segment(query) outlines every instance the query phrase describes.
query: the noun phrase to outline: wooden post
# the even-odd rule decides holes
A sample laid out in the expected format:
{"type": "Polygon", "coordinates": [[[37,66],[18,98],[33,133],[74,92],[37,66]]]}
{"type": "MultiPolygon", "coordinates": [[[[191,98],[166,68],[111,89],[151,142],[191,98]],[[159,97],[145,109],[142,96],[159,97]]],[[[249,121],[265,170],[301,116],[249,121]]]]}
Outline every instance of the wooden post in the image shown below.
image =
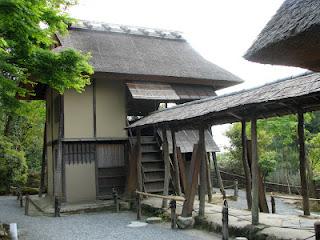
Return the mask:
{"type": "Polygon", "coordinates": [[[188,190],[186,194],[186,199],[184,202],[182,212],[182,216],[184,217],[188,217],[192,216],[193,206],[198,184],[198,177],[200,168],[199,153],[198,146],[199,145],[195,144],[193,150],[191,162],[189,175],[188,182],[189,186],[188,190]]]}
{"type": "Polygon", "coordinates": [[[206,162],[206,155],[205,136],[205,129],[201,127],[199,130],[199,161],[201,161],[200,182],[200,192],[199,201],[200,199],[199,206],[199,217],[204,217],[205,215],[205,202],[206,188],[207,190],[206,183],[206,173],[207,175],[206,167],[207,163],[206,162]]]}
{"type": "Polygon", "coordinates": [[[60,104],[59,123],[58,130],[57,151],[56,162],[54,172],[54,197],[60,197],[60,199],[63,195],[63,191],[62,184],[63,186],[62,179],[63,160],[62,157],[62,140],[64,132],[64,119],[63,100],[63,96],[60,96],[60,104]]]}
{"type": "Polygon", "coordinates": [[[170,202],[171,216],[171,228],[174,229],[176,228],[176,202],[175,200],[171,200],[170,202]]]}
{"type": "Polygon", "coordinates": [[[320,221],[317,221],[314,223],[315,237],[316,240],[320,240],[320,221]]]}
{"type": "Polygon", "coordinates": [[[115,206],[116,212],[119,213],[120,209],[119,201],[118,196],[118,194],[115,188],[113,188],[112,191],[113,198],[115,206]]]}
{"type": "Polygon", "coordinates": [[[235,180],[234,183],[234,196],[237,197],[238,197],[238,180],[235,180]]]}
{"type": "Polygon", "coordinates": [[[206,173],[207,181],[207,186],[208,198],[208,202],[211,202],[212,200],[212,189],[211,172],[210,161],[209,154],[211,153],[207,153],[206,156],[206,165],[207,175],[206,173]]]}
{"type": "Polygon", "coordinates": [[[38,197],[42,197],[42,193],[44,193],[45,189],[45,182],[46,164],[47,146],[46,139],[47,141],[47,120],[45,120],[44,132],[43,141],[42,159],[41,166],[41,171],[40,184],[38,197]]]}
{"type": "Polygon", "coordinates": [[[56,217],[60,217],[61,204],[59,199],[60,198],[56,197],[54,199],[54,216],[56,217]]]}
{"type": "Polygon", "coordinates": [[[244,170],[246,181],[246,196],[248,209],[251,209],[252,204],[251,187],[251,176],[250,169],[247,156],[247,145],[246,126],[246,121],[244,120],[242,120],[241,141],[242,139],[242,159],[244,170]]]}
{"type": "Polygon", "coordinates": [[[29,196],[30,195],[26,194],[25,199],[25,215],[28,216],[29,214],[29,207],[30,201],[29,196]]]}
{"type": "Polygon", "coordinates": [[[224,202],[222,212],[222,236],[223,234],[222,238],[223,240],[227,240],[229,239],[228,224],[228,205],[227,200],[224,200],[224,202]]]}
{"type": "Polygon", "coordinates": [[[273,196],[271,196],[271,200],[272,214],[275,214],[276,212],[275,200],[273,196]]]}
{"type": "MultiPolygon", "coordinates": [[[[167,136],[167,132],[165,128],[163,128],[162,131],[163,141],[162,145],[163,153],[164,165],[165,169],[164,186],[163,195],[167,196],[169,192],[170,171],[170,169],[169,152],[167,136]]],[[[162,206],[163,208],[167,208],[168,204],[167,199],[163,199],[162,206]]]]}
{"type": "Polygon", "coordinates": [[[142,211],[141,208],[141,197],[137,192],[136,196],[136,200],[137,216],[137,220],[141,220],[142,211]]]}
{"type": "Polygon", "coordinates": [[[254,225],[258,225],[259,223],[259,191],[258,187],[259,185],[258,162],[257,141],[257,119],[252,117],[251,122],[251,128],[252,148],[252,162],[251,166],[252,176],[252,206],[251,210],[252,214],[252,224],[254,225]]]}
{"type": "Polygon", "coordinates": [[[136,151],[137,169],[137,185],[138,191],[143,191],[143,187],[142,172],[142,168],[141,157],[142,159],[141,152],[141,130],[139,129],[137,129],[137,143],[136,151]]]}
{"type": "Polygon", "coordinates": [[[214,165],[214,167],[215,171],[219,186],[221,194],[223,195],[223,199],[226,199],[226,195],[221,176],[218,166],[216,155],[216,154],[214,151],[212,154],[212,158],[214,165]]]}
{"type": "Polygon", "coordinates": [[[181,179],[183,181],[181,181],[185,196],[187,192],[188,191],[188,187],[186,174],[185,165],[185,160],[182,156],[182,154],[180,148],[181,147],[177,147],[177,156],[179,164],[181,179]]]}
{"type": "Polygon", "coordinates": [[[181,193],[180,176],[179,166],[177,156],[177,147],[176,142],[175,131],[173,130],[171,130],[171,134],[172,138],[173,159],[175,171],[175,176],[176,190],[178,195],[180,196],[182,195],[181,193]]]}
{"type": "Polygon", "coordinates": [[[298,134],[299,150],[300,170],[301,188],[301,192],[303,200],[303,207],[304,215],[310,216],[309,203],[309,197],[307,180],[306,171],[307,170],[306,165],[305,143],[304,136],[304,116],[303,112],[300,108],[298,111],[298,134]]]}

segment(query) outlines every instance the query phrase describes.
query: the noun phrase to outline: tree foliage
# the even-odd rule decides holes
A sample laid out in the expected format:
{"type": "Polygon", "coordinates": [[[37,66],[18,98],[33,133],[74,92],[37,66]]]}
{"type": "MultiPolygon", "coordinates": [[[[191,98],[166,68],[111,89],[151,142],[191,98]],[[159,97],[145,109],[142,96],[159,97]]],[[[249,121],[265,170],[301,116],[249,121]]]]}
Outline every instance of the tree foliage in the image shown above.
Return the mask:
{"type": "Polygon", "coordinates": [[[72,49],[66,49],[52,50],[58,45],[56,34],[67,34],[67,28],[74,20],[67,15],[64,10],[77,2],[70,0],[0,0],[0,121],[0,147],[1,151],[0,166],[0,185],[6,180],[11,183],[25,180],[24,175],[27,166],[37,169],[43,140],[44,108],[44,102],[31,103],[19,101],[16,96],[31,96],[35,94],[33,90],[39,84],[48,86],[61,94],[67,89],[74,89],[80,92],[90,81],[90,75],[94,72],[88,61],[90,56],[72,49]]]}
{"type": "MultiPolygon", "coordinates": [[[[276,170],[279,169],[284,169],[287,171],[287,175],[297,173],[299,168],[297,132],[297,117],[293,115],[273,118],[258,121],[258,146],[259,164],[264,176],[266,177],[276,170]]],[[[305,113],[305,131],[307,150],[308,150],[307,155],[312,167],[315,177],[320,178],[320,136],[319,132],[320,126],[320,115],[318,111],[314,113],[305,113]]],[[[241,128],[241,124],[236,123],[226,132],[226,136],[230,139],[231,144],[229,148],[223,163],[225,167],[227,167],[232,171],[243,172],[242,159],[241,128]]],[[[250,124],[247,124],[247,135],[250,140],[250,124]]]]}

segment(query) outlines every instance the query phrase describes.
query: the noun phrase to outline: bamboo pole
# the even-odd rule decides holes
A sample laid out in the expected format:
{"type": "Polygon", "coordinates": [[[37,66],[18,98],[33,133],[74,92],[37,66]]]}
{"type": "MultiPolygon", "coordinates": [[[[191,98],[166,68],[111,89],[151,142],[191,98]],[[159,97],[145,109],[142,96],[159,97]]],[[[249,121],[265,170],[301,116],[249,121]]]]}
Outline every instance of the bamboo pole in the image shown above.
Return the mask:
{"type": "Polygon", "coordinates": [[[251,122],[251,129],[252,149],[252,161],[251,165],[252,177],[252,206],[251,210],[252,214],[252,224],[254,225],[258,225],[259,223],[259,175],[258,162],[257,141],[257,119],[252,117],[251,122]]]}
{"type": "Polygon", "coordinates": [[[309,197],[307,180],[306,169],[307,171],[306,160],[305,148],[304,131],[304,116],[303,111],[299,109],[298,112],[298,132],[299,150],[300,170],[301,188],[301,192],[303,200],[303,207],[304,215],[310,216],[309,203],[309,197]]]}
{"type": "Polygon", "coordinates": [[[206,154],[205,137],[204,132],[205,130],[202,126],[199,130],[199,152],[200,152],[198,161],[201,161],[200,170],[200,190],[199,213],[199,217],[204,217],[205,213],[205,202],[206,188],[207,190],[206,183],[206,172],[207,174],[206,167],[206,154]]]}
{"type": "Polygon", "coordinates": [[[178,195],[180,196],[182,195],[180,181],[180,174],[178,161],[177,154],[177,147],[176,142],[175,131],[173,130],[171,130],[172,142],[173,155],[173,159],[175,171],[175,176],[176,190],[178,195]]]}
{"type": "Polygon", "coordinates": [[[242,125],[241,135],[242,145],[242,158],[244,170],[246,181],[246,196],[248,209],[251,209],[252,204],[251,187],[251,176],[250,169],[247,156],[247,145],[246,126],[246,121],[244,120],[241,121],[242,125]]]}
{"type": "MultiPolygon", "coordinates": [[[[167,136],[167,132],[166,129],[163,128],[162,130],[163,142],[162,144],[163,152],[164,165],[165,169],[164,186],[163,195],[167,196],[169,192],[170,171],[170,169],[169,152],[167,136]]],[[[163,208],[167,208],[168,207],[168,203],[167,199],[163,199],[162,206],[163,208]]]]}

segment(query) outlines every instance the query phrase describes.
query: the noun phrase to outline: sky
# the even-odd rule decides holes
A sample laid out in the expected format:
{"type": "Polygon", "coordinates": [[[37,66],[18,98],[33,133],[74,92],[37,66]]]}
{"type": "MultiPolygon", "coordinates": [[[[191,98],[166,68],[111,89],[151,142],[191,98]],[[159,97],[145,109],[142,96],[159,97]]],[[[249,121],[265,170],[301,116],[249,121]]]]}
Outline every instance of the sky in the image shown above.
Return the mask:
{"type": "MultiPolygon", "coordinates": [[[[266,24],[276,12],[284,0],[187,0],[163,0],[159,1],[143,0],[129,1],[131,0],[79,0],[79,4],[69,9],[69,13],[74,17],[79,19],[137,26],[150,27],[182,31],[184,36],[194,49],[198,51],[203,57],[238,76],[245,81],[239,85],[218,91],[218,95],[262,85],[268,82],[305,72],[307,70],[295,68],[266,65],[246,61],[242,56],[251,45],[266,24]]],[[[231,125],[225,125],[213,127],[213,136],[215,141],[222,150],[229,145],[228,139],[223,134],[231,125]]]]}

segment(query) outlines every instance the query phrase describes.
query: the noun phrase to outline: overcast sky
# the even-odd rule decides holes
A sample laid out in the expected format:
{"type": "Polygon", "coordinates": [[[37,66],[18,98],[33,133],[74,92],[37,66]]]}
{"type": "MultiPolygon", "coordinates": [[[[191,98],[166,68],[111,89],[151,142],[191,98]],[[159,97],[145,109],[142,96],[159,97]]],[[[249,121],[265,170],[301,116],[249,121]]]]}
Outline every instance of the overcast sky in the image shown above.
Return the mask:
{"type": "MultiPolygon", "coordinates": [[[[220,66],[242,78],[245,82],[240,85],[222,90],[218,92],[219,95],[233,91],[254,87],[281,78],[294,75],[306,71],[301,69],[257,64],[246,61],[242,57],[246,51],[251,45],[259,33],[281,5],[284,0],[171,0],[163,0],[159,1],[141,0],[132,1],[126,0],[79,0],[79,5],[71,8],[70,12],[73,17],[80,19],[130,25],[160,28],[183,31],[185,37],[192,46],[203,56],[208,60],[220,66]]],[[[221,148],[228,144],[227,138],[223,134],[228,125],[214,127],[214,139],[221,148]]]]}

